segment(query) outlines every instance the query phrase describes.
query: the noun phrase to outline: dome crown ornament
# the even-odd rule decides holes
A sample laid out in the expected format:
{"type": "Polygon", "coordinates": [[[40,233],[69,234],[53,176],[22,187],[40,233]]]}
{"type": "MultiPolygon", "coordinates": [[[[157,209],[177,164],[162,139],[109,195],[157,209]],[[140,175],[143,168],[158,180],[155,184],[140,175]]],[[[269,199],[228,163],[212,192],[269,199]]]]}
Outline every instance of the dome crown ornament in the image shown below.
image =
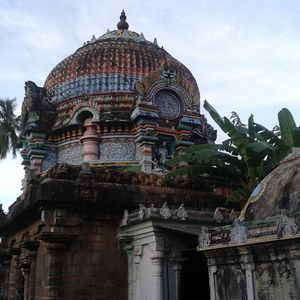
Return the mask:
{"type": "Polygon", "coordinates": [[[127,30],[129,29],[129,25],[126,21],[127,18],[125,13],[124,9],[123,9],[120,16],[120,20],[117,25],[117,29],[120,30],[127,30]]]}

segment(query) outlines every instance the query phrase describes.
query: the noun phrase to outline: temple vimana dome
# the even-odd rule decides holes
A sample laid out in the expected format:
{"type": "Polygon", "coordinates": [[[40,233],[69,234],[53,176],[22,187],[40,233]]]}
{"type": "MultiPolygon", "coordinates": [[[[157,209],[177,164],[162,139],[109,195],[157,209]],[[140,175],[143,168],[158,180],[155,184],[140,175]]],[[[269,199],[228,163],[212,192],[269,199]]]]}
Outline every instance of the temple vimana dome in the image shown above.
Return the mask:
{"type": "Polygon", "coordinates": [[[130,30],[123,10],[116,30],[109,31],[98,37],[94,36],[73,53],[56,65],[45,80],[43,88],[30,81],[25,82],[25,96],[22,106],[19,145],[25,172],[21,194],[5,214],[0,208],[0,300],[190,300],[289,300],[300,299],[300,198],[299,185],[300,149],[296,148],[267,176],[258,184],[241,212],[226,203],[226,196],[239,190],[234,178],[226,179],[220,174],[177,175],[180,171],[170,172],[167,161],[175,155],[186,153],[184,148],[197,144],[213,144],[216,139],[216,132],[200,112],[200,92],[192,73],[155,41],[149,42],[144,35],[130,30]]]}
{"type": "Polygon", "coordinates": [[[25,165],[31,165],[38,173],[46,170],[57,163],[65,163],[78,165],[84,162],[92,162],[97,165],[126,166],[147,171],[162,169],[161,162],[171,157],[182,148],[195,143],[213,143],[217,133],[208,125],[204,116],[200,114],[200,93],[195,79],[189,70],[180,62],[171,56],[164,48],[159,46],[156,39],[151,43],[142,35],[130,30],[123,10],[116,30],[109,31],[97,38],[94,36],[72,54],[56,65],[47,77],[43,88],[37,86],[31,81],[26,82],[25,91],[25,99],[22,109],[22,155],[25,165]]]}
{"type": "MultiPolygon", "coordinates": [[[[214,192],[215,181],[202,177],[199,182],[186,178],[167,180],[167,161],[188,146],[196,144],[215,143],[216,132],[200,112],[200,93],[195,79],[186,66],[171,56],[156,40],[149,42],[144,35],[130,30],[123,10],[116,30],[109,31],[98,37],[94,36],[72,54],[57,64],[48,75],[42,88],[31,81],[25,82],[25,95],[22,107],[19,145],[25,171],[22,193],[10,207],[8,213],[0,212],[0,265],[0,299],[73,300],[105,299],[109,300],[178,299],[190,299],[199,286],[186,275],[197,270],[198,266],[191,258],[194,254],[187,249],[196,247],[200,224],[215,224],[214,213],[216,208],[224,204],[224,196],[214,192]],[[181,264],[186,261],[186,265],[182,265],[184,276],[180,279],[181,264]]],[[[203,294],[209,297],[209,287],[205,260],[203,256],[199,263],[205,285],[203,294]]],[[[224,215],[229,218],[228,209],[224,215]]]]}

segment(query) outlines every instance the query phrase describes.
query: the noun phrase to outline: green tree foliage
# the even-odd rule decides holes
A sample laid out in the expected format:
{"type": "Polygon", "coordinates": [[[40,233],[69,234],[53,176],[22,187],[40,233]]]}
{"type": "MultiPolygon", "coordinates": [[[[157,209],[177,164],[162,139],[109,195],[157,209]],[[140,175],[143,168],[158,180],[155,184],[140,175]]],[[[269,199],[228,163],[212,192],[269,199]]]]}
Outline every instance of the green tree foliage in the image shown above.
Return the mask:
{"type": "Polygon", "coordinates": [[[240,187],[234,191],[228,199],[231,202],[243,204],[259,181],[261,181],[271,170],[275,168],[286,155],[291,152],[292,146],[300,146],[300,130],[296,125],[292,115],[286,108],[282,109],[278,114],[279,126],[279,131],[272,131],[255,122],[252,114],[248,119],[248,124],[243,124],[238,115],[233,111],[231,118],[221,117],[217,111],[205,100],[204,107],[222,130],[229,138],[221,144],[194,145],[185,149],[182,155],[175,156],[172,160],[168,161],[168,166],[177,168],[168,176],[188,175],[201,176],[215,176],[230,180],[234,179],[239,183],[240,187]]]}
{"type": "Polygon", "coordinates": [[[5,159],[7,155],[10,151],[14,157],[16,157],[18,138],[17,133],[19,129],[20,117],[15,115],[16,103],[16,99],[0,99],[0,159],[5,159]]]}

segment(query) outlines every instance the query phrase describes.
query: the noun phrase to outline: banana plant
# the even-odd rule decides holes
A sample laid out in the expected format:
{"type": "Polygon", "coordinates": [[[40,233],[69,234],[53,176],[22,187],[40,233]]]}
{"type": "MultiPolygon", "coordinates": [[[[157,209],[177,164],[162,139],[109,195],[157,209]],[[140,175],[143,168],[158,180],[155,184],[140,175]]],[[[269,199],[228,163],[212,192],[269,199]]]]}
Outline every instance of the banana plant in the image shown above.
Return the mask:
{"type": "Polygon", "coordinates": [[[221,117],[217,111],[206,101],[204,101],[204,107],[223,132],[227,134],[229,139],[220,144],[195,145],[185,149],[183,155],[175,156],[172,160],[168,161],[168,165],[174,169],[168,176],[188,175],[195,176],[204,175],[221,177],[227,180],[234,179],[239,183],[240,187],[234,190],[227,200],[230,202],[239,202],[241,206],[246,201],[254,187],[272,170],[276,167],[285,156],[291,151],[292,147],[300,147],[300,128],[297,128],[292,114],[285,108],[280,111],[278,115],[280,133],[279,135],[274,132],[255,122],[252,114],[248,119],[248,125],[243,124],[235,112],[232,113],[234,120],[232,121],[226,117],[221,117]]]}

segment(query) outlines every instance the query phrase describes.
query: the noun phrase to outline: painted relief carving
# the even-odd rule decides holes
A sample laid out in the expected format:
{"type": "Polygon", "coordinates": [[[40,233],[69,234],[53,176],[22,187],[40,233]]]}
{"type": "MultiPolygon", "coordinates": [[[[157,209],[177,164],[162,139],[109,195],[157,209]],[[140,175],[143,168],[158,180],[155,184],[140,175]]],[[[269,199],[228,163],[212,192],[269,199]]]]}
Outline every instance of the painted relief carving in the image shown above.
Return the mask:
{"type": "Polygon", "coordinates": [[[155,100],[158,109],[158,113],[161,118],[164,119],[173,119],[178,117],[181,111],[181,107],[179,101],[175,95],[166,91],[162,91],[156,95],[155,100]]]}
{"type": "Polygon", "coordinates": [[[152,151],[152,167],[154,171],[161,172],[165,172],[166,170],[165,166],[167,160],[172,158],[173,156],[173,147],[172,143],[167,143],[166,141],[162,141],[153,146],[152,151]]]}

